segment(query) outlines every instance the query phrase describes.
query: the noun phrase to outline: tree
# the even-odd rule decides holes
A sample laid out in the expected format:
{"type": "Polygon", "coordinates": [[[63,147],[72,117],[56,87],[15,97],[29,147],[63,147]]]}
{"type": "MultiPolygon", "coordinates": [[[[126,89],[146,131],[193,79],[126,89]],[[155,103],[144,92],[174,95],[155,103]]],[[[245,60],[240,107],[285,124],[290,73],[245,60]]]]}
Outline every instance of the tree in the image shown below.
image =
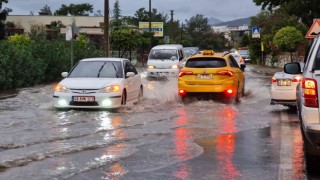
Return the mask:
{"type": "Polygon", "coordinates": [[[41,14],[46,15],[53,15],[53,14],[49,6],[47,5],[46,5],[41,9],[40,10],[40,15],[43,15],[41,14]]]}
{"type": "Polygon", "coordinates": [[[5,21],[7,17],[8,13],[12,11],[11,9],[7,8],[2,9],[2,4],[4,3],[8,3],[8,0],[0,0],[0,40],[5,38],[6,34],[5,29],[5,21]]]}
{"type": "Polygon", "coordinates": [[[122,24],[122,19],[120,7],[119,2],[120,1],[116,0],[114,4],[113,15],[113,19],[111,23],[111,26],[115,29],[119,29],[120,26],[121,28],[122,24]]]}
{"type": "MultiPolygon", "coordinates": [[[[141,8],[137,10],[134,16],[135,17],[127,16],[126,16],[123,18],[126,23],[132,25],[138,26],[139,24],[139,22],[148,22],[149,20],[149,10],[148,12],[145,8],[141,8]]],[[[157,9],[152,9],[151,15],[152,17],[152,21],[157,22],[166,22],[168,19],[168,14],[158,13],[157,9]]]]}
{"type": "Polygon", "coordinates": [[[302,44],[306,42],[305,41],[304,37],[301,32],[294,27],[290,26],[288,26],[279,30],[276,34],[273,39],[273,43],[281,50],[285,51],[290,52],[291,58],[291,62],[293,61],[292,56],[292,52],[294,52],[296,50],[297,46],[302,44]]]}
{"type": "Polygon", "coordinates": [[[272,11],[279,8],[285,10],[289,15],[293,15],[301,18],[302,22],[306,24],[307,26],[311,26],[314,18],[319,18],[320,16],[320,1],[318,0],[302,0],[304,1],[298,0],[280,0],[282,1],[276,0],[253,0],[256,4],[260,6],[261,5],[263,10],[267,9],[270,11],[272,11]]]}
{"type": "Polygon", "coordinates": [[[84,4],[71,4],[68,6],[64,4],[62,4],[62,5],[59,9],[55,11],[54,15],[58,15],[57,16],[61,15],[65,16],[69,14],[73,16],[89,16],[90,13],[93,13],[93,5],[86,3],[82,3],[84,4]]]}
{"type": "Polygon", "coordinates": [[[192,37],[192,42],[193,46],[199,46],[201,41],[206,38],[205,35],[207,32],[211,31],[210,27],[208,23],[208,18],[204,17],[205,16],[201,14],[197,14],[197,15],[192,17],[188,20],[186,20],[186,30],[188,34],[192,37]]]}

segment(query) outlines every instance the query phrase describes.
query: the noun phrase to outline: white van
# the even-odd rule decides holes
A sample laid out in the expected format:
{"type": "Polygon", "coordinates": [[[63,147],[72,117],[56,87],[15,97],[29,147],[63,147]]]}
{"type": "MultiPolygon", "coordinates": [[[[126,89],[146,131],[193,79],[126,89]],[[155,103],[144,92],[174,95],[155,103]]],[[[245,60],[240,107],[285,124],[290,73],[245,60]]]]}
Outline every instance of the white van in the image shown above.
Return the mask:
{"type": "Polygon", "coordinates": [[[147,65],[148,66],[147,71],[148,77],[159,77],[163,76],[172,77],[178,77],[179,69],[182,67],[183,63],[186,59],[183,50],[183,46],[181,45],[169,44],[167,45],[159,45],[152,48],[149,55],[147,65]]]}

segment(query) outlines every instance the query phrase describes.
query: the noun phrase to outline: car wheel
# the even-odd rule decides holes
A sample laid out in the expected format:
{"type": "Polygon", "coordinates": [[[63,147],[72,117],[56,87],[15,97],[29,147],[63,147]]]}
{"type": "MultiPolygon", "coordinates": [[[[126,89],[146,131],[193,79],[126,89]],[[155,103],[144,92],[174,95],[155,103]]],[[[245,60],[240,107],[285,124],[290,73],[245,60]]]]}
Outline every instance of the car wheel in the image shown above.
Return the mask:
{"type": "Polygon", "coordinates": [[[242,93],[242,97],[245,97],[245,80],[244,82],[244,86],[243,84],[242,92],[240,93],[242,93]]]}
{"type": "Polygon", "coordinates": [[[126,103],[126,92],[124,89],[122,94],[121,98],[122,96],[121,101],[121,105],[125,105],[126,103]]]}
{"type": "Polygon", "coordinates": [[[303,130],[301,126],[301,130],[303,141],[303,145],[305,164],[305,168],[306,172],[310,173],[314,173],[319,171],[320,164],[319,159],[320,161],[320,152],[318,148],[314,145],[309,142],[305,136],[303,132],[303,130]]]}
{"type": "Polygon", "coordinates": [[[238,104],[240,101],[241,95],[242,97],[242,92],[239,91],[239,85],[238,83],[238,87],[235,99],[238,104]]]}

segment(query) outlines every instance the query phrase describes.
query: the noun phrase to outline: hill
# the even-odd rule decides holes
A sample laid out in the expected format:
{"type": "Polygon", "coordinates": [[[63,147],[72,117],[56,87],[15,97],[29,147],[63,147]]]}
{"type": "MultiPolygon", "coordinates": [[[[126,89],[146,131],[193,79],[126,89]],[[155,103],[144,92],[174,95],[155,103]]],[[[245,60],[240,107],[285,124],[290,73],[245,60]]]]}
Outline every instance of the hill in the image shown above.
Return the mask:
{"type": "Polygon", "coordinates": [[[216,24],[213,25],[217,26],[241,26],[245,24],[248,25],[250,25],[251,17],[246,18],[238,19],[235,20],[224,22],[216,24]]]}
{"type": "Polygon", "coordinates": [[[209,25],[213,25],[222,23],[224,22],[216,18],[212,17],[211,17],[209,18],[208,19],[208,23],[209,25]]]}

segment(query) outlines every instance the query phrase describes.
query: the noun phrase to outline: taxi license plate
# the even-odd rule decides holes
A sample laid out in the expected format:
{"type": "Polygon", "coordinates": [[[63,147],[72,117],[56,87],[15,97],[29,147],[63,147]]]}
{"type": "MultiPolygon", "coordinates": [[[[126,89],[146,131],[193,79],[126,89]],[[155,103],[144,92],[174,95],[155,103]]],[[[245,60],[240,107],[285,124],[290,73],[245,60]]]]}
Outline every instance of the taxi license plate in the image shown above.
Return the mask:
{"type": "Polygon", "coordinates": [[[278,86],[291,86],[291,80],[278,80],[277,83],[278,86]]]}
{"type": "Polygon", "coordinates": [[[85,96],[73,96],[72,100],[75,102],[94,102],[95,101],[95,97],[93,96],[87,96],[89,97],[85,96]]]}
{"type": "Polygon", "coordinates": [[[213,79],[213,75],[212,74],[208,75],[206,75],[198,74],[196,77],[196,79],[213,79]]]}

